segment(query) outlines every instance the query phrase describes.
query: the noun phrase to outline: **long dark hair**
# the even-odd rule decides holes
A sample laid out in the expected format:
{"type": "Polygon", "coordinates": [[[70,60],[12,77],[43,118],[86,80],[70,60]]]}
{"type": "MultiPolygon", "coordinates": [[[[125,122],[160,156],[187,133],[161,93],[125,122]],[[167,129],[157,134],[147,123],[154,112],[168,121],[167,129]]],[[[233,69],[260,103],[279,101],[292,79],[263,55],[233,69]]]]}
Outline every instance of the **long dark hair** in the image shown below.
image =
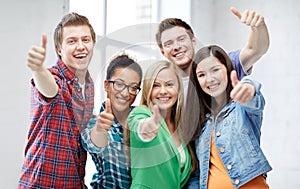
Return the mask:
{"type": "Polygon", "coordinates": [[[206,58],[212,56],[216,58],[225,66],[227,70],[228,84],[226,89],[227,97],[227,102],[231,101],[230,97],[230,93],[233,88],[231,84],[230,73],[234,69],[231,61],[229,57],[225,51],[220,47],[216,45],[210,45],[202,48],[197,51],[194,57],[192,64],[192,68],[190,73],[189,82],[189,86],[187,96],[186,106],[185,108],[187,113],[184,119],[191,127],[197,127],[192,130],[197,130],[194,132],[193,139],[194,139],[199,135],[202,129],[203,124],[206,120],[206,114],[211,112],[212,99],[210,95],[206,94],[202,89],[198,81],[196,73],[196,69],[199,63],[206,58]]]}

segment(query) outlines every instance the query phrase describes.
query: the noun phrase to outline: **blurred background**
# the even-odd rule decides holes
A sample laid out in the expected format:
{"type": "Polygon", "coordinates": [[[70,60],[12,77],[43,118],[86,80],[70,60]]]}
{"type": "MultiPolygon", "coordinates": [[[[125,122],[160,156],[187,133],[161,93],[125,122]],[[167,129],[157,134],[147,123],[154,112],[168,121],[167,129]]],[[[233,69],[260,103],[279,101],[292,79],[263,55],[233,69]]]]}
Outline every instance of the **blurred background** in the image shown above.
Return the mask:
{"type": "MultiPolygon", "coordinates": [[[[87,16],[95,29],[97,36],[97,41],[92,62],[90,66],[90,71],[96,86],[95,114],[99,111],[99,103],[105,99],[102,86],[106,64],[112,56],[123,49],[135,58],[146,68],[149,62],[158,59],[163,59],[155,42],[155,35],[157,24],[163,19],[169,17],[177,17],[183,19],[192,26],[197,38],[197,49],[204,45],[211,44],[218,44],[228,51],[240,49],[245,45],[248,38],[249,28],[241,23],[229,10],[232,5],[242,12],[246,9],[253,10],[263,15],[269,30],[271,43],[268,52],[254,65],[252,77],[263,84],[262,91],[266,99],[266,105],[262,133],[261,145],[273,169],[268,175],[268,183],[272,189],[292,188],[300,188],[300,165],[299,161],[300,149],[300,129],[298,125],[300,121],[299,111],[300,103],[298,95],[300,91],[300,71],[299,67],[300,51],[300,39],[299,35],[300,27],[300,1],[294,0],[281,1],[277,0],[167,0],[77,0],[1,0],[0,13],[1,24],[0,31],[0,39],[2,43],[0,47],[2,71],[0,78],[4,85],[1,90],[0,107],[0,124],[3,129],[0,133],[0,149],[2,149],[0,160],[1,173],[0,178],[1,188],[17,188],[17,185],[24,156],[24,149],[26,144],[29,121],[30,89],[29,82],[31,74],[26,65],[27,52],[32,46],[41,44],[41,37],[44,32],[48,37],[46,65],[50,66],[56,62],[53,40],[53,31],[62,16],[70,11],[74,11],[87,16]]],[[[88,186],[95,168],[89,157],[86,170],[86,185],[88,186]]]]}

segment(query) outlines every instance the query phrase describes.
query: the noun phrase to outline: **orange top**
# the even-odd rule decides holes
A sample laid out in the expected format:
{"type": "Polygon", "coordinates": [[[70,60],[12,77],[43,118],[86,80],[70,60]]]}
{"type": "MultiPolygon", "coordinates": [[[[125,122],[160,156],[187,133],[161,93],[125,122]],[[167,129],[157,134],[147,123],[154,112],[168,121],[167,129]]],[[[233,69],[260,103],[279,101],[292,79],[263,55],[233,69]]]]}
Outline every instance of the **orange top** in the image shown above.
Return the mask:
{"type": "MultiPolygon", "coordinates": [[[[234,189],[234,186],[228,174],[222,161],[220,157],[214,141],[214,137],[212,136],[210,160],[210,164],[208,180],[208,189],[234,189]]],[[[265,178],[262,175],[257,177],[240,187],[239,189],[269,189],[269,187],[266,182],[265,178]]],[[[227,165],[227,169],[231,169],[231,165],[227,165]]],[[[234,182],[239,182],[239,180],[235,180],[234,182]]],[[[222,150],[227,150],[225,149],[219,149],[222,150]]]]}

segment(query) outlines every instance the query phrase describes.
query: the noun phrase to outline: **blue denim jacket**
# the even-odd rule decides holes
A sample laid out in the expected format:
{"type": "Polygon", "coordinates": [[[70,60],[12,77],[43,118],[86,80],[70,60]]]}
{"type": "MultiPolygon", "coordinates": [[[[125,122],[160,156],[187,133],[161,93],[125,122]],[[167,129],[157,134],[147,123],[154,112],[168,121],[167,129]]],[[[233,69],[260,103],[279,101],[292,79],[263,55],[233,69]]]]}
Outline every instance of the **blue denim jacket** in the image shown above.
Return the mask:
{"type": "Polygon", "coordinates": [[[265,102],[264,98],[260,92],[260,84],[245,78],[244,77],[243,82],[248,82],[254,85],[256,89],[256,93],[252,100],[245,105],[241,105],[233,100],[225,106],[214,119],[214,115],[207,115],[208,119],[203,128],[200,135],[195,141],[196,151],[200,169],[190,179],[188,186],[189,189],[206,189],[209,171],[210,153],[212,133],[214,134],[215,142],[217,148],[221,159],[226,169],[235,188],[238,188],[249,181],[260,175],[266,176],[266,173],[272,169],[260,147],[260,142],[262,119],[265,102]]]}

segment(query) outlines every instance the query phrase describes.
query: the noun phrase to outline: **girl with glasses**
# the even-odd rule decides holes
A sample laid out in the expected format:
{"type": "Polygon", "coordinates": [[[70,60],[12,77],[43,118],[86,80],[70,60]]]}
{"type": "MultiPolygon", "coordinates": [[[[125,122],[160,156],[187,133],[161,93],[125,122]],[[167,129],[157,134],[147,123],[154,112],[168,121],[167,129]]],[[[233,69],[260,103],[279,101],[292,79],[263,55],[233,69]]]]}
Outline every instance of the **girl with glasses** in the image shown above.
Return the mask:
{"type": "Polygon", "coordinates": [[[131,183],[130,168],[126,145],[124,138],[124,134],[127,123],[127,119],[129,114],[133,108],[132,104],[140,90],[142,75],[142,69],[134,60],[123,54],[116,57],[111,61],[107,69],[106,78],[104,82],[104,89],[107,94],[107,100],[102,105],[98,117],[90,120],[88,126],[84,131],[82,137],[83,145],[90,154],[96,166],[97,171],[94,175],[91,184],[92,188],[129,188],[131,183]]]}

